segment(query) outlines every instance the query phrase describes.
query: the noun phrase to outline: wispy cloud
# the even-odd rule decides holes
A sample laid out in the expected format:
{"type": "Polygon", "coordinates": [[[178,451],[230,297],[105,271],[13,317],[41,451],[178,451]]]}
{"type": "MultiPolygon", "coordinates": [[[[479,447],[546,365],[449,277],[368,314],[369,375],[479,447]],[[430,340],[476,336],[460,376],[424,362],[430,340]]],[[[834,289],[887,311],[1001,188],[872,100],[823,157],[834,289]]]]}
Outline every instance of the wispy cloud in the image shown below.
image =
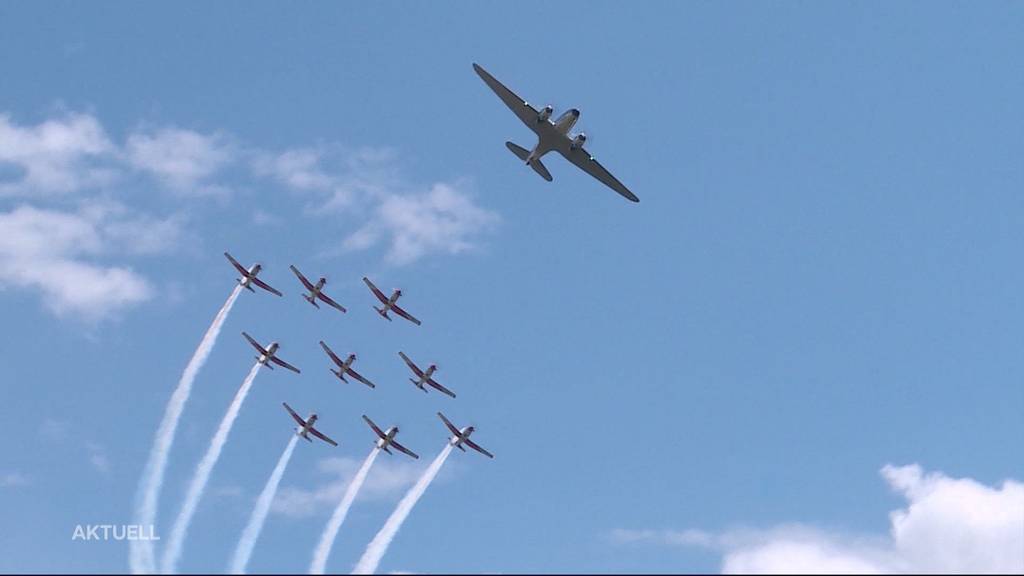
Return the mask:
{"type": "Polygon", "coordinates": [[[8,472],[4,472],[0,473],[0,488],[12,488],[26,486],[30,484],[30,478],[26,475],[17,471],[12,471],[8,472]]]}
{"type": "Polygon", "coordinates": [[[852,535],[801,524],[782,525],[766,529],[742,529],[713,533],[696,530],[615,530],[609,535],[616,543],[696,546],[714,549],[722,552],[722,573],[1012,573],[1024,571],[1024,484],[1008,479],[995,489],[968,478],[955,479],[938,472],[925,474],[919,465],[899,466],[886,465],[881,472],[888,485],[907,500],[907,506],[890,513],[889,535],[852,535]]]}
{"type": "Polygon", "coordinates": [[[235,149],[225,136],[218,134],[203,134],[195,131],[171,127],[151,132],[139,132],[129,135],[124,152],[129,164],[136,169],[148,172],[169,188],[184,194],[205,195],[227,193],[227,186],[210,181],[212,177],[237,157],[235,149]]]}

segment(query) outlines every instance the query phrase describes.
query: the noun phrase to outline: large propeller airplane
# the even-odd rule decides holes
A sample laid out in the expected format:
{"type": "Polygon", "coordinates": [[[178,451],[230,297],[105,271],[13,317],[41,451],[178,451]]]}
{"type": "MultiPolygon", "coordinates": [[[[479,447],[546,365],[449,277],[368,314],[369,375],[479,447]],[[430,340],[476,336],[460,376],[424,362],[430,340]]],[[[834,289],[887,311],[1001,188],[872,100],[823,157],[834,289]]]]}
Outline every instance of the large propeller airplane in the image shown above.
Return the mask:
{"type": "Polygon", "coordinates": [[[351,354],[343,361],[329,348],[325,342],[321,340],[319,343],[326,353],[337,366],[337,369],[330,369],[330,371],[338,377],[343,382],[347,382],[345,376],[348,375],[360,382],[371,388],[375,388],[375,385],[350,367],[356,359],[356,354],[351,354]]]}
{"type": "Polygon", "coordinates": [[[381,316],[390,321],[393,319],[388,316],[389,310],[393,312],[415,324],[420,325],[420,321],[401,308],[397,306],[396,302],[401,296],[403,292],[399,289],[395,289],[390,297],[385,296],[383,292],[374,285],[367,277],[363,277],[364,282],[383,305],[383,308],[373,307],[381,316]]]}
{"type": "Polygon", "coordinates": [[[361,416],[378,436],[376,447],[392,455],[389,449],[391,447],[415,459],[418,459],[418,455],[409,450],[394,440],[399,430],[397,426],[390,427],[386,432],[381,430],[374,422],[365,415],[361,416]]]}
{"type": "Polygon", "coordinates": [[[318,299],[339,310],[344,313],[347,312],[345,308],[323,293],[323,288],[327,281],[325,277],[321,277],[315,285],[310,282],[294,265],[290,265],[290,268],[303,285],[309,292],[309,294],[304,294],[302,297],[315,307],[319,309],[318,299]]]}
{"type": "Polygon", "coordinates": [[[506,142],[506,147],[546,180],[553,181],[552,176],[540,160],[549,151],[555,151],[584,171],[632,202],[639,202],[638,197],[629,190],[609,172],[588,152],[583,148],[587,136],[582,132],[573,136],[569,135],[580,115],[579,109],[570,109],[554,120],[550,119],[553,109],[550,105],[538,110],[507,88],[481,67],[474,62],[473,68],[480,77],[538,138],[537,144],[531,152],[511,142],[506,142]]]}
{"type": "Polygon", "coordinates": [[[314,412],[305,420],[294,411],[287,403],[283,403],[284,407],[295,421],[299,424],[300,428],[296,428],[296,435],[301,437],[312,443],[312,439],[308,436],[311,434],[316,437],[333,446],[338,446],[337,442],[328,437],[314,428],[314,425],[318,419],[318,415],[314,412]]]}
{"type": "Polygon", "coordinates": [[[467,446],[491,458],[495,458],[492,454],[469,439],[470,435],[475,431],[475,426],[468,426],[460,429],[456,427],[439,411],[438,415],[447,427],[454,435],[449,441],[455,447],[465,452],[463,445],[467,446]]]}
{"type": "Polygon", "coordinates": [[[243,330],[242,334],[259,353],[256,357],[258,362],[269,369],[274,369],[269,363],[271,362],[299,374],[300,370],[277,357],[276,353],[279,347],[278,342],[272,342],[269,346],[265,348],[243,330]]]}
{"type": "Polygon", "coordinates": [[[255,285],[269,292],[278,296],[282,296],[281,292],[268,285],[257,277],[262,268],[261,264],[257,263],[253,265],[248,269],[243,266],[227,252],[223,252],[225,256],[234,267],[243,276],[236,281],[243,287],[251,291],[255,292],[251,285],[255,285]]]}
{"type": "Polygon", "coordinates": [[[418,378],[408,378],[412,383],[423,391],[427,393],[426,384],[453,398],[456,397],[455,393],[433,380],[432,375],[437,369],[436,364],[431,364],[426,371],[422,370],[401,351],[398,353],[408,366],[418,378]]]}

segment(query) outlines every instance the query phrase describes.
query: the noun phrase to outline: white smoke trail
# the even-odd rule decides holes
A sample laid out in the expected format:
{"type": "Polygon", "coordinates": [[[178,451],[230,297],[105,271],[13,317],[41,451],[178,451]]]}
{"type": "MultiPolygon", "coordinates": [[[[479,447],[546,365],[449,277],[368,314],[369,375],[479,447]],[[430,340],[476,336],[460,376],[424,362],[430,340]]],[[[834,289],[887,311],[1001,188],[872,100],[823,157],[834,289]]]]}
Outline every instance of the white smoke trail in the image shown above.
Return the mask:
{"type": "MultiPolygon", "coordinates": [[[[156,434],[136,497],[135,523],[147,529],[155,524],[159,499],[169,454],[180,418],[191,391],[195,377],[206,361],[214,346],[223,325],[242,289],[241,285],[237,285],[215,317],[186,367],[165,409],[164,415],[156,434]]],[[[130,567],[133,573],[150,573],[156,570],[153,542],[147,539],[130,541],[130,567]]]]}
{"type": "Polygon", "coordinates": [[[293,434],[285,450],[279,460],[259,497],[250,519],[239,541],[229,570],[229,574],[244,574],[255,545],[265,522],[266,518],[284,472],[292,455],[299,437],[293,434]]]}
{"type": "Polygon", "coordinates": [[[453,446],[447,442],[445,447],[435,459],[417,482],[401,500],[395,510],[368,546],[363,555],[353,569],[352,574],[371,574],[375,573],[380,562],[388,547],[414,506],[431,483],[450,454],[453,446]]]}
{"type": "Polygon", "coordinates": [[[193,515],[204,492],[213,469],[226,442],[234,422],[258,372],[262,365],[258,361],[254,365],[236,393],[215,434],[207,451],[198,465],[186,494],[185,500],[173,526],[161,564],[161,572],[167,574],[174,573],[181,554],[185,536],[193,515]]]}
{"type": "Polygon", "coordinates": [[[318,545],[314,552],[313,559],[309,570],[309,574],[324,574],[325,566],[338,532],[357,494],[365,480],[368,472],[380,451],[374,447],[350,483],[341,501],[334,511],[325,528],[318,545]]]}

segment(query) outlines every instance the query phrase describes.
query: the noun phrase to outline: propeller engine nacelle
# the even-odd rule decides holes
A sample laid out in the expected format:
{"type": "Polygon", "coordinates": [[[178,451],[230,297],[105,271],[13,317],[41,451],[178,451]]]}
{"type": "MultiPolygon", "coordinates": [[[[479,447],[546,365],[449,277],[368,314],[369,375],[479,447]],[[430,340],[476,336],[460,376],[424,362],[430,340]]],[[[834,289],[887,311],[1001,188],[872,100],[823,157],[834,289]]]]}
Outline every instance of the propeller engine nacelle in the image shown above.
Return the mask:
{"type": "Polygon", "coordinates": [[[539,123],[543,123],[549,119],[553,112],[553,106],[548,105],[538,112],[537,121],[539,123]]]}
{"type": "Polygon", "coordinates": [[[574,150],[582,148],[586,141],[587,137],[585,133],[581,133],[576,135],[572,142],[571,148],[574,150]]]}

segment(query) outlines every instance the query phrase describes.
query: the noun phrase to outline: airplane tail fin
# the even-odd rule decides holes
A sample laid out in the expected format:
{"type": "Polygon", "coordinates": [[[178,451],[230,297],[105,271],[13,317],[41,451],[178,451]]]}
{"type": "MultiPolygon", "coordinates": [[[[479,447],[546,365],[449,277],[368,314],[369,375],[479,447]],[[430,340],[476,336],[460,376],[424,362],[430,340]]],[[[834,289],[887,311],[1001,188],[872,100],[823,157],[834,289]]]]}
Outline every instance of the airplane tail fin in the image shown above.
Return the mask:
{"type": "Polygon", "coordinates": [[[392,319],[388,316],[386,311],[383,309],[374,306],[374,308],[381,316],[390,321],[392,321],[392,319]]]}
{"type": "MultiPolygon", "coordinates": [[[[262,367],[272,370],[274,369],[272,365],[268,362],[264,362],[262,367]]],[[[254,358],[258,361],[260,360],[260,356],[254,356],[254,358]]]]}
{"type": "Polygon", "coordinates": [[[463,444],[458,444],[455,446],[461,450],[461,451],[466,452],[465,448],[461,445],[463,444]]]}
{"type": "Polygon", "coordinates": [[[329,370],[338,377],[342,382],[346,382],[347,384],[347,381],[342,373],[338,370],[332,369],[329,370]]]}
{"type": "MultiPolygon", "coordinates": [[[[251,292],[255,293],[255,290],[253,289],[251,284],[247,285],[244,287],[249,290],[251,292]]],[[[239,283],[241,283],[240,281],[239,283]]]]}
{"type": "MultiPolygon", "coordinates": [[[[529,162],[529,165],[543,178],[547,181],[552,181],[553,179],[549,172],[538,157],[529,162]]],[[[509,141],[506,143],[506,147],[514,154],[523,161],[527,161],[530,155],[529,151],[509,141]]]]}

